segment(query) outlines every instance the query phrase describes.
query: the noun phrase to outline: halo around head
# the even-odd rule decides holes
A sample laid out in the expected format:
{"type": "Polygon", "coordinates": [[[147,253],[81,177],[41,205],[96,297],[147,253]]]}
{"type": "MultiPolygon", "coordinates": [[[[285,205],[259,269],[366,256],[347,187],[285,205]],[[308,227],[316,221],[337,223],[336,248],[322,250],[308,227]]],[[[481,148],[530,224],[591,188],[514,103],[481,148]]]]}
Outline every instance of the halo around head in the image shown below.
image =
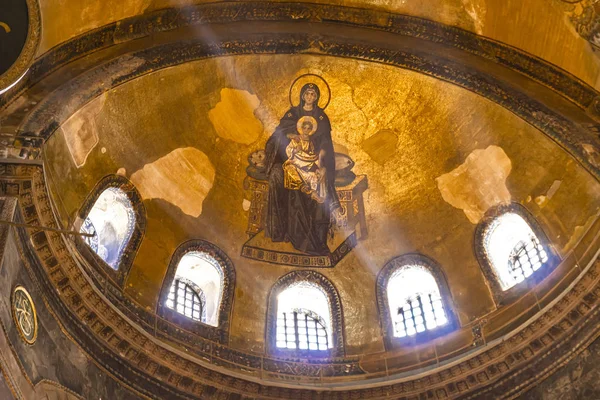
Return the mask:
{"type": "Polygon", "coordinates": [[[299,105],[298,101],[299,101],[301,90],[304,85],[308,83],[312,83],[319,87],[320,95],[318,105],[321,109],[325,109],[329,104],[331,97],[331,91],[329,86],[325,79],[318,75],[309,73],[307,73],[299,76],[295,79],[290,87],[289,98],[290,105],[294,107],[299,105]]]}
{"type": "Polygon", "coordinates": [[[300,118],[299,119],[296,126],[298,133],[302,133],[302,126],[305,121],[307,121],[311,123],[312,127],[311,132],[307,135],[311,136],[316,132],[317,128],[317,121],[311,116],[304,116],[300,118]]]}

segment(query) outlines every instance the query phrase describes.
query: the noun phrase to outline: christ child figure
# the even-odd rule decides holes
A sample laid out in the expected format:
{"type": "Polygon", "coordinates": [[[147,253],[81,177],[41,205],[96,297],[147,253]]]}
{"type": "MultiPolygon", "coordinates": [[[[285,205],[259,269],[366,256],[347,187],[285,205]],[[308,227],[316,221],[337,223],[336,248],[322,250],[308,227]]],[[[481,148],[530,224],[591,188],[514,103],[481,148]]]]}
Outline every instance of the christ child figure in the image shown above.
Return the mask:
{"type": "Polygon", "coordinates": [[[298,134],[289,135],[290,143],[286,148],[286,152],[288,159],[283,163],[284,177],[284,187],[291,190],[299,190],[306,194],[319,203],[324,203],[326,195],[326,187],[323,183],[324,173],[325,171],[320,167],[319,156],[315,151],[314,144],[310,137],[317,131],[317,122],[312,116],[304,116],[298,120],[297,127],[298,134]]]}

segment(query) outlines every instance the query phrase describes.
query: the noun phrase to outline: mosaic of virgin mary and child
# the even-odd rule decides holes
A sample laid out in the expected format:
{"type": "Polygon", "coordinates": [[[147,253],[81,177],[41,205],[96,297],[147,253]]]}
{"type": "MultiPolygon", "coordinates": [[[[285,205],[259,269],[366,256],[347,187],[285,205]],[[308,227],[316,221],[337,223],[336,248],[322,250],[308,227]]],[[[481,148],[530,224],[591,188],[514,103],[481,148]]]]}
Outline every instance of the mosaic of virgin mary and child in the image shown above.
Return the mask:
{"type": "Polygon", "coordinates": [[[269,186],[265,225],[265,236],[276,242],[288,241],[298,250],[305,253],[321,255],[330,253],[326,242],[331,226],[332,214],[340,211],[340,205],[335,186],[335,159],[329,118],[319,105],[320,89],[315,83],[307,83],[300,89],[300,100],[298,106],[293,106],[287,111],[272,135],[267,141],[265,149],[265,171],[268,178],[269,186]]]}
{"type": "Polygon", "coordinates": [[[363,199],[362,194],[368,187],[366,176],[356,176],[351,170],[354,164],[348,155],[334,152],[330,121],[325,111],[331,97],[329,86],[322,77],[312,74],[305,74],[298,77],[291,85],[289,98],[291,107],[287,110],[267,142],[264,149],[255,151],[249,155],[248,177],[244,181],[245,188],[251,192],[247,233],[251,236],[242,248],[242,255],[247,258],[271,263],[307,267],[332,267],[351,251],[359,239],[365,238],[367,234],[363,199]]]}

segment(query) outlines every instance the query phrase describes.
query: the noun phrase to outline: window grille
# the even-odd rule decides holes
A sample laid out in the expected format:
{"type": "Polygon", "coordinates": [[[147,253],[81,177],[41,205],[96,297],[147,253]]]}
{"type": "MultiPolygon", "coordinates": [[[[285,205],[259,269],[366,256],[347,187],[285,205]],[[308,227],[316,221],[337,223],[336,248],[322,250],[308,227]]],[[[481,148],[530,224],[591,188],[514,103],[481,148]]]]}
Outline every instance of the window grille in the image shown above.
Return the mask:
{"type": "Polygon", "coordinates": [[[397,268],[391,275],[386,286],[389,308],[393,329],[393,336],[398,338],[415,335],[444,325],[448,323],[448,318],[436,279],[425,266],[417,264],[405,264],[397,268]]]}
{"type": "Polygon", "coordinates": [[[96,253],[98,253],[98,236],[94,225],[90,219],[86,217],[81,228],[81,233],[90,234],[94,236],[84,236],[84,240],[89,247],[96,253]]]}
{"type": "Polygon", "coordinates": [[[295,309],[290,312],[283,312],[279,314],[277,322],[277,340],[276,344],[278,348],[296,349],[305,350],[328,350],[329,346],[326,324],[324,320],[316,313],[305,309],[295,309]]]}
{"type": "Polygon", "coordinates": [[[547,253],[535,236],[531,236],[528,241],[520,241],[513,249],[509,257],[508,266],[512,276],[516,282],[521,282],[531,275],[543,265],[548,259],[547,253]]]}
{"type": "Polygon", "coordinates": [[[193,320],[202,322],[205,318],[204,309],[205,300],[202,291],[192,282],[186,279],[176,277],[170,289],[166,304],[167,307],[193,320]]]}
{"type": "Polygon", "coordinates": [[[101,193],[83,222],[79,232],[86,233],[93,233],[94,237],[87,237],[85,241],[95,253],[107,263],[112,269],[117,270],[123,254],[128,243],[132,236],[136,223],[135,212],[130,199],[124,191],[115,187],[109,187],[101,193]]]}
{"type": "MultiPolygon", "coordinates": [[[[222,268],[219,262],[207,252],[193,250],[184,254],[177,263],[177,265],[174,276],[176,280],[182,280],[192,286],[196,292],[200,294],[202,306],[202,318],[201,322],[213,326],[218,326],[221,302],[223,297],[224,275],[222,268]]],[[[171,286],[171,293],[173,289],[171,286]]]]}
{"type": "Polygon", "coordinates": [[[502,290],[505,291],[522,282],[545,264],[549,259],[547,251],[529,225],[521,215],[513,212],[507,212],[495,218],[486,229],[484,239],[485,253],[502,290]]]}
{"type": "Polygon", "coordinates": [[[407,298],[404,306],[398,308],[398,317],[394,325],[395,336],[400,337],[411,336],[425,331],[434,329],[447,323],[446,313],[440,296],[431,293],[424,295],[418,295],[412,298],[407,298]]]}

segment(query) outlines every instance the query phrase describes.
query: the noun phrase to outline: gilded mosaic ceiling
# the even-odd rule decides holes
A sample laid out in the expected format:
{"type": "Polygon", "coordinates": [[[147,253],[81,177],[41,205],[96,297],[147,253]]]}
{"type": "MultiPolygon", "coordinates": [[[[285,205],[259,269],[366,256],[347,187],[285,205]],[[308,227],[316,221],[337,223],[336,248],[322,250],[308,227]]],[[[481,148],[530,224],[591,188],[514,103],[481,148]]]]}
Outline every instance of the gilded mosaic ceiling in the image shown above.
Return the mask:
{"type": "MultiPolygon", "coordinates": [[[[120,174],[130,179],[143,197],[148,217],[145,236],[126,283],[126,291],[141,304],[154,308],[172,253],[185,240],[201,238],[218,245],[232,260],[237,272],[236,301],[233,313],[231,340],[238,347],[258,351],[263,350],[265,296],[278,277],[293,269],[288,262],[274,263],[243,255],[246,247],[294,253],[293,246],[258,237],[249,241],[253,196],[249,156],[263,148],[290,107],[290,88],[295,78],[307,73],[321,76],[330,87],[330,101],[324,112],[331,122],[331,137],[335,152],[347,156],[355,163],[350,171],[367,182],[358,194],[364,202],[363,219],[327,243],[332,252],[354,230],[359,238],[355,247],[330,269],[320,270],[336,284],[344,299],[362,299],[345,305],[346,335],[348,353],[362,353],[381,350],[374,289],[376,274],[390,258],[404,253],[423,252],[442,263],[462,325],[493,311],[494,304],[472,250],[474,227],[490,207],[514,201],[526,205],[542,222],[558,253],[566,255],[594,219],[600,205],[598,183],[574,159],[535,128],[489,100],[445,82],[412,72],[378,64],[330,57],[265,55],[229,57],[193,62],[152,73],[102,94],[68,119],[46,144],[45,153],[48,177],[64,225],[70,227],[81,204],[99,180],[107,174],[120,174]],[[577,213],[572,204],[572,193],[577,193],[577,213]],[[361,236],[361,222],[367,234],[361,236]]],[[[314,83],[325,85],[316,77],[314,83]]]]}
{"type": "MultiPolygon", "coordinates": [[[[131,240],[116,252],[122,263],[102,257],[107,244],[35,231],[20,245],[26,267],[40,276],[46,295],[74,316],[65,326],[73,338],[97,361],[123,363],[117,379],[149,396],[175,391],[183,396],[211,393],[254,393],[259,398],[318,397],[313,384],[333,385],[325,399],[359,392],[368,398],[384,398],[392,393],[418,394],[435,383],[437,398],[491,390],[490,379],[498,383],[494,390],[526,390],[508,380],[537,365],[530,358],[535,351],[550,354],[555,343],[582,343],[566,333],[597,331],[591,310],[597,298],[590,295],[598,283],[596,257],[600,211],[600,158],[598,130],[600,98],[595,90],[599,63],[585,37],[587,1],[517,0],[348,1],[279,3],[263,2],[202,3],[183,10],[166,1],[130,1],[118,4],[64,1],[60,3],[41,1],[42,36],[38,59],[27,76],[0,98],[1,132],[17,139],[1,155],[28,165],[7,164],[0,169],[0,192],[19,197],[20,211],[26,223],[88,232],[90,212],[106,186],[121,194],[121,220],[136,221],[116,233],[131,240]],[[381,284],[400,260],[421,260],[433,270],[449,323],[436,335],[409,343],[389,339],[390,320],[381,284]],[[275,299],[286,284],[299,279],[325,287],[333,326],[331,353],[316,363],[274,350],[275,299]],[[519,211],[543,243],[552,268],[504,294],[482,256],[482,229],[502,210],[519,211]],[[209,324],[188,321],[168,307],[175,270],[187,249],[206,251],[222,268],[223,302],[209,324]],[[401,375],[430,367],[422,377],[401,375]]],[[[559,355],[534,360],[555,364],[559,355]]]]}

